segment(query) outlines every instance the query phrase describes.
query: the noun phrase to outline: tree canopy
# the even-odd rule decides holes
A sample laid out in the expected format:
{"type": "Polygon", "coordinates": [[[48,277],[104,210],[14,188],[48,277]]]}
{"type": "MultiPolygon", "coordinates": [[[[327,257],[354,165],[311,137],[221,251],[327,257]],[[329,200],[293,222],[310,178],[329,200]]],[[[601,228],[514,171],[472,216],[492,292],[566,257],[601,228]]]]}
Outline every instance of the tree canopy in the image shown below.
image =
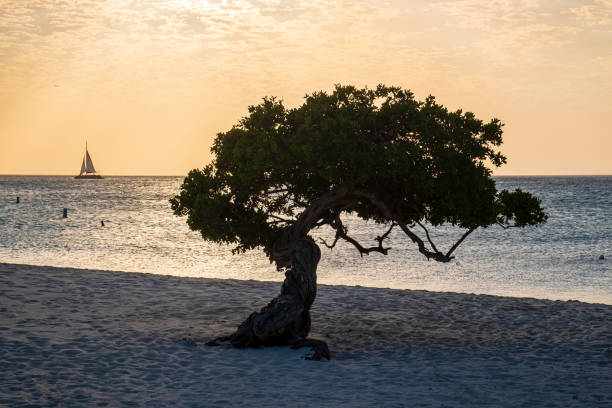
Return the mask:
{"type": "Polygon", "coordinates": [[[287,109],[278,98],[267,97],[258,105],[249,107],[247,115],[228,131],[217,134],[212,150],[215,159],[202,169],[191,170],[185,179],[180,193],[170,201],[176,215],[186,215],[189,228],[201,232],[203,238],[217,243],[232,244],[237,252],[261,247],[274,261],[273,246],[280,233],[291,228],[299,228],[299,234],[306,235],[314,228],[327,225],[336,230],[335,244],[340,238],[349,242],[362,254],[372,252],[388,253],[383,241],[393,228],[400,228],[426,257],[443,262],[449,261],[454,251],[467,235],[477,228],[499,224],[505,228],[540,224],[547,219],[539,199],[524,191],[497,191],[490,167],[499,167],[507,161],[498,149],[502,142],[502,122],[496,118],[485,123],[470,112],[450,111],[430,96],[423,101],[417,101],[411,91],[382,85],[372,89],[337,85],[332,93],[316,92],[306,96],[302,106],[287,109]],[[385,225],[387,232],[375,238],[379,245],[367,247],[350,236],[342,217],[347,213],[385,225]],[[463,228],[466,233],[450,248],[442,252],[430,239],[427,227],[450,224],[463,228]]]}

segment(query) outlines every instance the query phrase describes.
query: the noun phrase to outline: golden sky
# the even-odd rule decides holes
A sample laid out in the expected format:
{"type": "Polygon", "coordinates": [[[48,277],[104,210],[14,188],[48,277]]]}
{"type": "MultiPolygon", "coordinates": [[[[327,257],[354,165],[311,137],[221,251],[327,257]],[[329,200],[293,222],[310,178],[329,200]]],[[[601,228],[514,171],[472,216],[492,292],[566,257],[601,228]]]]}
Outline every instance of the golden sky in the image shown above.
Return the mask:
{"type": "Polygon", "coordinates": [[[612,0],[573,1],[531,0],[378,1],[374,0],[177,0],[171,1],[105,0],[0,0],[0,174],[78,174],[86,139],[96,167],[106,175],[181,175],[210,161],[209,145],[217,132],[227,130],[265,95],[282,97],[287,107],[299,105],[304,95],[316,90],[331,90],[336,83],[373,87],[380,83],[411,88],[420,99],[432,93],[438,101],[452,109],[463,108],[486,120],[496,116],[506,123],[503,149],[510,161],[494,174],[612,174],[612,0]]]}

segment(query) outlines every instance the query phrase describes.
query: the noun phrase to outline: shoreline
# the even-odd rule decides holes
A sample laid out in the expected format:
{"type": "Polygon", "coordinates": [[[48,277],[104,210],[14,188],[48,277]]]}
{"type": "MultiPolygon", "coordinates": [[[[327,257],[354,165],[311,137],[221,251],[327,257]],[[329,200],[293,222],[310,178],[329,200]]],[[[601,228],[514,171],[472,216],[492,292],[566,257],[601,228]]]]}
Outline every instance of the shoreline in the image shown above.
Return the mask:
{"type": "MultiPolygon", "coordinates": [[[[393,291],[402,291],[445,294],[454,295],[485,296],[491,296],[496,298],[509,299],[519,299],[539,301],[560,302],[575,302],[595,305],[610,306],[612,307],[612,303],[608,303],[596,301],[588,301],[577,299],[554,299],[529,295],[519,296],[480,292],[463,292],[455,290],[437,290],[417,288],[411,288],[372,286],[365,284],[357,284],[353,285],[345,284],[334,284],[317,282],[317,287],[339,287],[354,288],[375,289],[393,291]]],[[[152,277],[157,276],[174,277],[179,279],[196,280],[226,281],[247,282],[255,282],[265,284],[276,284],[279,291],[283,280],[281,277],[283,273],[278,273],[279,279],[275,280],[268,280],[229,278],[224,278],[200,276],[193,276],[187,275],[183,276],[170,273],[163,273],[135,271],[130,271],[115,269],[86,268],[65,266],[43,265],[0,261],[0,266],[5,265],[9,265],[38,268],[50,268],[58,270],[66,270],[129,274],[133,274],[137,276],[143,275],[152,277]]],[[[275,292],[270,299],[277,294],[275,292]]]]}
{"type": "Polygon", "coordinates": [[[0,263],[0,344],[4,353],[0,370],[0,405],[43,405],[90,406],[98,404],[232,406],[240,404],[270,406],[370,406],[374,404],[420,406],[574,406],[603,407],[612,404],[612,372],[612,306],[583,302],[363,287],[318,285],[318,294],[313,307],[311,336],[328,342],[333,360],[319,363],[302,360],[309,351],[284,348],[245,350],[201,346],[208,339],[232,332],[244,318],[267,303],[281,289],[278,282],[243,281],[229,279],[187,278],[165,275],[49,267],[0,263]],[[196,347],[182,342],[183,337],[195,341],[196,347]]]}

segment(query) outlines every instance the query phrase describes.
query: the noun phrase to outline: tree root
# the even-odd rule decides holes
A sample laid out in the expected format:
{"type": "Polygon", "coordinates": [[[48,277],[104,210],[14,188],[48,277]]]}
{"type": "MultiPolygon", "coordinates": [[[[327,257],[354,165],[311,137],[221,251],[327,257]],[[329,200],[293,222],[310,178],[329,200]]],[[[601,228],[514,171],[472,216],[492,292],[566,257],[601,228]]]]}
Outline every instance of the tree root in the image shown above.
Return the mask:
{"type": "Polygon", "coordinates": [[[331,361],[331,355],[328,346],[324,341],[312,339],[300,339],[290,346],[293,349],[297,349],[305,347],[310,347],[314,353],[310,356],[305,357],[305,359],[319,361],[324,358],[331,361]]]}
{"type": "MultiPolygon", "coordinates": [[[[306,347],[311,347],[313,354],[304,358],[307,360],[319,361],[323,358],[331,361],[331,354],[327,345],[324,341],[313,339],[299,339],[292,341],[288,341],[287,346],[291,346],[292,349],[298,349],[306,347]]],[[[232,346],[231,342],[231,336],[225,336],[206,342],[205,346],[220,346],[225,345],[222,343],[228,343],[227,346],[232,346]]]]}

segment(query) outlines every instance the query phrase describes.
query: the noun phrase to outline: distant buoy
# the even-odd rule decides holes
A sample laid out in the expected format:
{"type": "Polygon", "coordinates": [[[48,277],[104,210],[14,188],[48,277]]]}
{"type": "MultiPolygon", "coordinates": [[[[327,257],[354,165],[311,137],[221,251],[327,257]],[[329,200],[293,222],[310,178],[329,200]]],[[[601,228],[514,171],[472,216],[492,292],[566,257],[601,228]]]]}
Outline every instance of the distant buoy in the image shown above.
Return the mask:
{"type": "Polygon", "coordinates": [[[599,260],[604,260],[605,258],[603,254],[599,256],[599,260]]]}
{"type": "Polygon", "coordinates": [[[104,227],[105,225],[103,220],[101,220],[101,226],[104,227]]]}
{"type": "Polygon", "coordinates": [[[64,208],[63,211],[63,218],[67,218],[68,209],[66,208],[64,208]]]}
{"type": "Polygon", "coordinates": [[[20,198],[18,195],[16,198],[16,203],[19,204],[20,202],[20,198]]]}

